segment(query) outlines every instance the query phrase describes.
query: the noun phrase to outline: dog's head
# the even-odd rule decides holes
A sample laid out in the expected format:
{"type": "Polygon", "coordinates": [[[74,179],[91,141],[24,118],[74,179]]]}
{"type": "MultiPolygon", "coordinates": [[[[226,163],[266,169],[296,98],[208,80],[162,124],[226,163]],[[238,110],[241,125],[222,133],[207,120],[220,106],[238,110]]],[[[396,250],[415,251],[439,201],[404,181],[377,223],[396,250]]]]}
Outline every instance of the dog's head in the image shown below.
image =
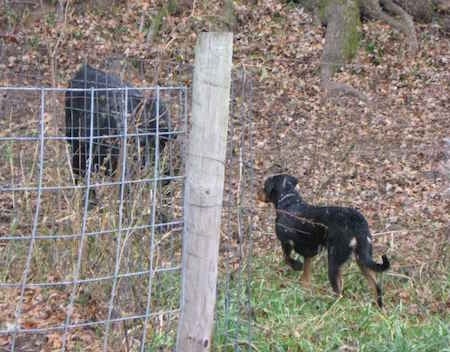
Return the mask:
{"type": "Polygon", "coordinates": [[[269,202],[276,204],[279,198],[286,194],[295,190],[297,190],[298,179],[290,175],[286,174],[279,174],[277,175],[271,176],[266,179],[264,184],[264,188],[258,192],[258,200],[268,203],[269,202]]]}

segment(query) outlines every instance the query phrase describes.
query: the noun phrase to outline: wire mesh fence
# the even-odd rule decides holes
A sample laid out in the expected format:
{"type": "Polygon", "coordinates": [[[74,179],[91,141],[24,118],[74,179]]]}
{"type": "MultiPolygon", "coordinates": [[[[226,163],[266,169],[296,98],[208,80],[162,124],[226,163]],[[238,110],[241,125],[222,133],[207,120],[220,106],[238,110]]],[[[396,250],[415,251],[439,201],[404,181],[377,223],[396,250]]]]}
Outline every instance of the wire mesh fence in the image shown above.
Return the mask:
{"type": "Polygon", "coordinates": [[[232,86],[232,102],[230,116],[229,135],[227,151],[226,180],[225,188],[221,243],[220,248],[221,256],[218,292],[219,292],[216,313],[216,343],[225,351],[251,351],[251,346],[252,322],[253,322],[250,285],[251,277],[251,263],[253,244],[253,217],[255,213],[255,185],[253,140],[255,131],[253,127],[252,105],[253,87],[251,77],[243,70],[235,73],[232,86]]]}
{"type": "MultiPolygon", "coordinates": [[[[3,312],[0,322],[0,348],[9,351],[66,350],[118,351],[170,351],[174,349],[180,308],[183,212],[184,154],[187,135],[189,91],[185,86],[172,85],[137,88],[120,76],[85,65],[71,78],[68,88],[0,87],[0,209],[0,305],[3,312]]],[[[242,342],[250,337],[249,294],[246,285],[251,247],[251,192],[252,178],[251,83],[243,70],[234,74],[227,159],[226,196],[224,202],[215,348],[225,350],[244,350],[242,342]]],[[[188,77],[191,69],[178,70],[188,77]]],[[[142,73],[144,65],[134,65],[142,73]]]]}
{"type": "MultiPolygon", "coordinates": [[[[10,168],[2,173],[2,196],[5,209],[2,230],[2,295],[16,297],[15,311],[8,312],[6,331],[10,334],[10,350],[23,350],[39,343],[39,336],[29,338],[32,333],[57,332],[61,349],[72,349],[77,330],[104,325],[103,340],[104,349],[117,342],[118,334],[113,325],[118,322],[131,323],[137,320],[143,327],[128,338],[141,342],[142,349],[146,344],[148,330],[156,331],[162,320],[174,330],[179,302],[180,250],[182,223],[182,165],[176,166],[174,150],[185,132],[186,88],[180,87],[151,89],[155,102],[165,101],[169,105],[162,115],[156,107],[153,116],[152,129],[139,129],[134,121],[135,115],[126,104],[142,91],[134,89],[130,95],[128,89],[103,87],[78,90],[30,89],[7,89],[8,96],[25,95],[24,104],[12,105],[5,111],[3,131],[13,130],[9,136],[2,137],[2,166],[10,168]],[[54,117],[46,111],[49,104],[65,100],[66,118],[75,122],[73,105],[86,105],[77,121],[80,125],[66,123],[66,133],[53,125],[54,117]],[[36,300],[54,295],[63,316],[56,322],[48,322],[29,306],[36,300]],[[162,147],[162,138],[178,139],[172,146],[162,147]],[[100,303],[91,314],[86,311],[93,299],[100,303]],[[114,128],[101,123],[114,123],[121,120],[122,126],[114,128]],[[160,128],[162,118],[174,126],[169,127],[160,128]],[[26,324],[29,319],[38,319],[30,326],[26,324]],[[108,98],[117,100],[113,104],[108,98]]],[[[160,338],[170,334],[170,329],[165,329],[160,338]]]]}

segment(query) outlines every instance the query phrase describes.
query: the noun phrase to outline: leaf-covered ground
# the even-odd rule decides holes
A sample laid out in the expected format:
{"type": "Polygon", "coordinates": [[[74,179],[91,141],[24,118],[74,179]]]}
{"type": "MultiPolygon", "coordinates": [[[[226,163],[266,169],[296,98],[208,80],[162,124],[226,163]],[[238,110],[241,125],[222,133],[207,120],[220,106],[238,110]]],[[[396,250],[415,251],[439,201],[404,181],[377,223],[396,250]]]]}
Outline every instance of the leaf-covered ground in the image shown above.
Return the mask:
{"type": "MultiPolygon", "coordinates": [[[[234,65],[252,77],[254,84],[252,95],[256,185],[260,184],[274,162],[284,167],[299,178],[305,199],[312,203],[345,205],[359,208],[367,216],[375,238],[375,257],[387,252],[392,261],[391,278],[411,282],[405,287],[391,280],[385,288],[389,293],[388,306],[408,305],[410,314],[419,316],[425,312],[447,319],[450,306],[448,280],[449,205],[450,121],[450,39],[436,24],[416,25],[421,50],[415,58],[409,56],[402,36],[383,23],[363,22],[361,47],[356,58],[338,72],[337,79],[364,91],[370,98],[370,103],[366,104],[347,98],[325,100],[319,87],[320,60],[325,32],[310,15],[298,7],[274,0],[235,2],[234,65]],[[443,282],[443,290],[431,289],[439,282],[443,282]]],[[[148,33],[162,5],[153,1],[131,0],[126,4],[116,1],[110,6],[92,6],[84,2],[70,3],[65,16],[59,18],[52,5],[3,5],[6,10],[0,13],[0,85],[65,86],[68,79],[83,61],[103,68],[105,61],[114,58],[150,62],[160,74],[156,82],[174,83],[179,77],[164,76],[172,67],[192,64],[195,41],[199,32],[214,29],[225,13],[216,2],[196,1],[193,7],[181,0],[178,11],[162,16],[159,31],[149,40],[148,33]]],[[[255,260],[273,252],[280,258],[281,253],[273,233],[273,210],[258,204],[255,218],[254,249],[255,260]]],[[[31,313],[40,296],[37,289],[33,296],[27,296],[31,313]]],[[[56,313],[36,320],[38,325],[58,319],[56,313]]],[[[57,348],[60,341],[49,337],[48,349],[57,348]]],[[[180,75],[186,84],[190,85],[189,76],[180,75]]],[[[6,301],[1,303],[2,310],[8,310],[6,301]]],[[[0,338],[0,347],[8,342],[0,338]]],[[[151,84],[155,82],[134,82],[138,84],[151,84]]]]}

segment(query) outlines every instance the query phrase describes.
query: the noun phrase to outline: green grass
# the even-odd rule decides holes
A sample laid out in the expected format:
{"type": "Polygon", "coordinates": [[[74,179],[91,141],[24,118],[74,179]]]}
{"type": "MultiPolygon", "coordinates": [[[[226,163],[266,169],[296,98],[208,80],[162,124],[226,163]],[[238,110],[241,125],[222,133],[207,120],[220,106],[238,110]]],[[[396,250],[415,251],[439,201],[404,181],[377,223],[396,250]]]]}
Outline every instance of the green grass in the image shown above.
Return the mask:
{"type": "Polygon", "coordinates": [[[237,281],[236,286],[230,288],[227,301],[229,309],[224,311],[225,301],[223,297],[218,303],[218,321],[214,343],[214,351],[360,351],[435,352],[450,351],[449,317],[448,313],[449,277],[443,270],[443,276],[435,275],[433,280],[419,283],[401,276],[384,275],[383,280],[385,291],[385,311],[379,310],[374,303],[365,281],[355,265],[349,265],[344,270],[344,296],[337,300],[331,293],[327,278],[325,257],[315,260],[313,283],[311,290],[301,287],[299,280],[301,273],[290,270],[281,262],[279,252],[267,257],[254,258],[250,285],[251,291],[251,310],[245,309],[245,288],[237,281]],[[251,317],[251,341],[248,340],[247,317],[251,317]],[[420,297],[425,291],[429,297],[420,297]],[[422,286],[428,289],[422,290],[422,286]]]}

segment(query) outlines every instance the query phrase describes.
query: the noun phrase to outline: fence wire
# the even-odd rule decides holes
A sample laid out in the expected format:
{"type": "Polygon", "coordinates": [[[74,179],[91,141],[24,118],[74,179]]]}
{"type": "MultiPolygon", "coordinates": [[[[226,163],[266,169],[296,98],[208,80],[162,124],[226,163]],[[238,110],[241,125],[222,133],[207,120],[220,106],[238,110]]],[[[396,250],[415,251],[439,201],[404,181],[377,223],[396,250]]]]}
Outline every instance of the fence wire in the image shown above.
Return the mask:
{"type": "MultiPolygon", "coordinates": [[[[138,88],[124,80],[136,82],[131,76],[111,74],[83,65],[69,82],[69,88],[0,87],[1,102],[0,119],[0,298],[0,351],[73,350],[100,351],[174,351],[180,309],[183,220],[184,157],[187,136],[189,89],[175,84],[175,74],[170,75],[169,85],[138,88]]],[[[251,324],[251,308],[249,288],[253,198],[253,167],[251,105],[252,83],[243,70],[233,74],[222,231],[214,350],[245,350],[250,346],[251,324]]],[[[192,68],[177,71],[183,77],[191,76],[192,68]]],[[[141,74],[144,66],[138,65],[141,74]]]]}
{"type": "Polygon", "coordinates": [[[254,134],[252,110],[253,87],[251,78],[245,70],[235,71],[232,87],[232,99],[227,150],[226,170],[221,241],[220,248],[221,256],[216,317],[216,332],[215,341],[218,351],[251,351],[252,324],[253,320],[251,297],[251,264],[253,241],[253,217],[255,213],[255,192],[254,155],[253,144],[254,134]]]}
{"type": "Polygon", "coordinates": [[[1,87],[3,108],[0,112],[0,190],[1,208],[0,237],[0,300],[3,312],[0,322],[0,336],[6,337],[1,347],[9,351],[64,350],[152,350],[169,346],[175,340],[180,298],[181,242],[183,223],[183,188],[184,174],[183,155],[187,124],[187,88],[182,86],[135,88],[111,74],[85,66],[79,70],[86,76],[77,81],[75,76],[66,89],[56,88],[1,87]]]}

